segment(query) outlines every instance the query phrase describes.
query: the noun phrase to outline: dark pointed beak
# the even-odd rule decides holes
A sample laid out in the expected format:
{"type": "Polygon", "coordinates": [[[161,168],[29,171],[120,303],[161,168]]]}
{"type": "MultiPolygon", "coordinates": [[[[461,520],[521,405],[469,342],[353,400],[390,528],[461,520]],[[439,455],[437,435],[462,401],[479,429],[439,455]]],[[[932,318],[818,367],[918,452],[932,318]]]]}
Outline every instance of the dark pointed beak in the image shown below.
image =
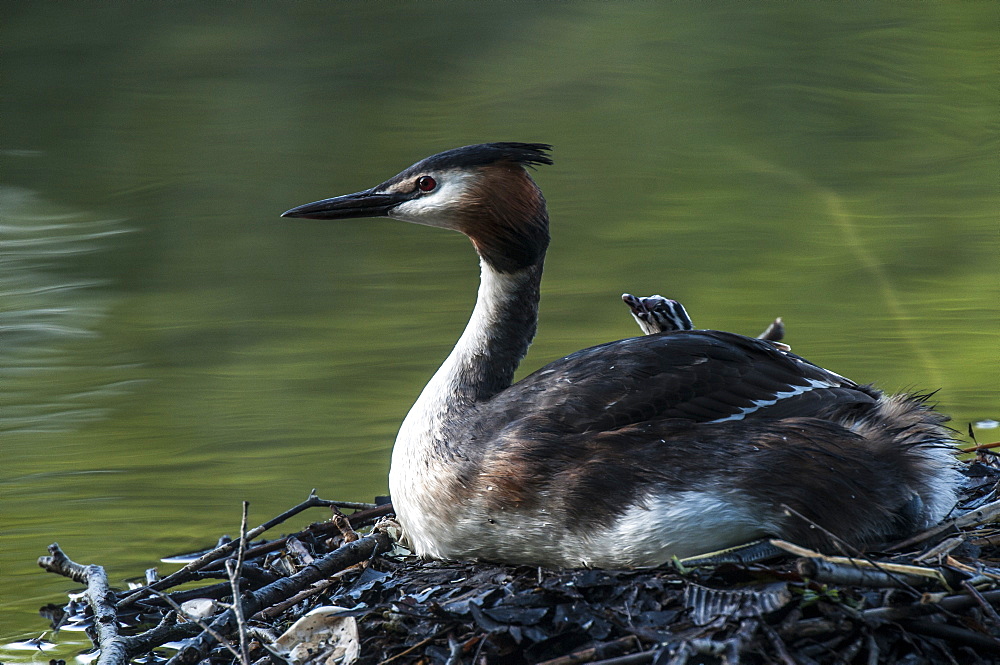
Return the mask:
{"type": "Polygon", "coordinates": [[[638,297],[628,293],[622,294],[622,299],[625,304],[629,306],[633,313],[640,314],[647,314],[648,310],[645,305],[644,299],[638,297]]]}
{"type": "Polygon", "coordinates": [[[344,219],[366,217],[376,217],[387,216],[394,207],[412,197],[408,194],[377,192],[370,189],[359,192],[313,202],[299,206],[282,213],[281,217],[316,219],[344,219]]]}

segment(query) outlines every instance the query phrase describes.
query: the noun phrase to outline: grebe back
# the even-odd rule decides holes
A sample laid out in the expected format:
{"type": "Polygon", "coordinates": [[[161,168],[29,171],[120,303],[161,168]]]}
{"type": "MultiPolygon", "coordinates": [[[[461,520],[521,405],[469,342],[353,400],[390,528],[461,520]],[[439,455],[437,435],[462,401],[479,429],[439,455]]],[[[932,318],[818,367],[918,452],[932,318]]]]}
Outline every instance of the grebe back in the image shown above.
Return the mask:
{"type": "Polygon", "coordinates": [[[827,543],[811,525],[785,510],[784,505],[857,546],[872,545],[937,522],[954,506],[958,478],[945,419],[917,397],[884,395],[759,340],[723,332],[694,330],[620,340],[579,351],[545,366],[512,386],[513,375],[535,332],[543,261],[549,238],[546,201],[525,167],[551,163],[546,144],[492,143],[454,149],[426,158],[371,189],[299,206],[282,216],[324,219],[387,216],[399,220],[460,231],[470,238],[481,260],[481,284],[470,321],[447,359],[428,382],[400,427],[393,450],[389,482],[394,506],[410,547],[421,556],[451,559],[479,559],[560,567],[645,567],[771,535],[822,548],[827,543]]]}

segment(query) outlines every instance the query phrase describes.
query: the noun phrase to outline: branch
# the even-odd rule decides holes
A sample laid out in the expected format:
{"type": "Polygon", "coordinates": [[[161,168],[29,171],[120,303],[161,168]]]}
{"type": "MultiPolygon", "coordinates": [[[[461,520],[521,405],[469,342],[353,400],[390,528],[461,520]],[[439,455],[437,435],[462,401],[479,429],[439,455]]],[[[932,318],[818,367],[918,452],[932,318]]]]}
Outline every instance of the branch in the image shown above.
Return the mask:
{"type": "Polygon", "coordinates": [[[98,639],[96,645],[101,652],[96,665],[122,665],[127,663],[129,657],[118,631],[118,616],[115,604],[115,595],[110,588],[104,568],[96,565],[81,565],[70,560],[61,550],[58,544],[54,543],[47,548],[51,555],[38,558],[38,565],[48,571],[64,575],[79,583],[87,584],[86,598],[94,615],[94,624],[98,639]]]}
{"type": "MultiPolygon", "coordinates": [[[[297,537],[301,538],[305,534],[321,535],[341,532],[342,528],[332,521],[311,524],[297,534],[282,537],[247,549],[245,555],[247,559],[255,558],[263,554],[281,550],[290,538],[297,537]]],[[[352,529],[357,529],[372,524],[380,518],[393,513],[393,508],[390,503],[368,509],[358,511],[346,517],[352,529]]],[[[338,506],[342,506],[344,502],[327,502],[334,503],[338,506]]]]}
{"type": "Polygon", "coordinates": [[[72,561],[63,553],[57,543],[53,543],[47,548],[51,555],[39,557],[37,561],[38,565],[46,571],[65,576],[80,584],[88,584],[87,567],[72,561]]]}
{"type": "MultiPolygon", "coordinates": [[[[361,562],[379,553],[389,551],[393,545],[392,538],[383,531],[376,531],[356,541],[346,544],[334,551],[317,559],[294,575],[281,579],[250,594],[243,600],[234,599],[234,603],[239,601],[244,616],[251,616],[264,608],[287,599],[307,586],[334,573],[361,562]]],[[[210,634],[204,632],[180,650],[169,660],[167,665],[192,665],[203,659],[216,641],[210,634]]],[[[236,613],[232,608],[218,615],[211,625],[212,631],[228,638],[236,628],[236,613]]]]}
{"type": "Polygon", "coordinates": [[[241,602],[240,581],[239,577],[244,563],[245,547],[247,532],[248,509],[249,503],[243,500],[242,513],[238,554],[235,562],[231,559],[226,560],[226,567],[232,587],[233,607],[238,630],[240,650],[236,655],[242,665],[250,665],[249,656],[247,631],[241,602]]]}
{"type": "MultiPolygon", "coordinates": [[[[239,547],[243,537],[217,547],[164,578],[152,584],[140,588],[119,602],[119,607],[127,607],[148,594],[150,589],[161,590],[174,586],[193,579],[193,572],[210,563],[227,556],[239,547]]],[[[303,502],[246,533],[244,538],[247,542],[257,537],[266,531],[309,508],[327,505],[331,503],[320,498],[312,491],[308,498],[303,502]]]]}
{"type": "Polygon", "coordinates": [[[953,519],[949,520],[897,543],[885,550],[890,552],[902,550],[902,549],[922,542],[944,532],[951,530],[961,530],[962,528],[976,526],[993,520],[1000,516],[1000,501],[994,501],[953,519]]]}

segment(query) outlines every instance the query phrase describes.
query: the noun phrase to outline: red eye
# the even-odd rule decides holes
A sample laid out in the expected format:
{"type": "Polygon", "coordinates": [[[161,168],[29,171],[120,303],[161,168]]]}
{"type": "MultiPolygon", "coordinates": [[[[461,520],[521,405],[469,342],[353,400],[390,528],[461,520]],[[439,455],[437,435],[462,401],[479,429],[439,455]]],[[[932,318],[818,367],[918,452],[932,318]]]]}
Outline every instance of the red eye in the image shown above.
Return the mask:
{"type": "Polygon", "coordinates": [[[418,189],[424,192],[428,192],[433,190],[436,188],[437,184],[434,178],[425,175],[418,178],[416,184],[418,189]]]}

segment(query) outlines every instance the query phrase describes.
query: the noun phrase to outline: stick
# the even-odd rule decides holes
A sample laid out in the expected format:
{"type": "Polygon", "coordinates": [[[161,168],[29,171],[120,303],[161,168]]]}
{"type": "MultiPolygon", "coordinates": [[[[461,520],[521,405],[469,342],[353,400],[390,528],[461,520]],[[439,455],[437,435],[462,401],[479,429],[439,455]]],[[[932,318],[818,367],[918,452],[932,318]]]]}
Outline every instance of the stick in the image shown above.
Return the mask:
{"type": "Polygon", "coordinates": [[[658,653],[658,649],[634,654],[616,657],[599,661],[594,661],[592,665],[640,665],[652,662],[658,653]]]}
{"type": "Polygon", "coordinates": [[[168,611],[157,626],[138,635],[120,638],[130,659],[138,655],[144,654],[168,642],[183,640],[198,634],[200,627],[194,622],[176,623],[177,615],[176,611],[168,611]]]}
{"type": "Polygon", "coordinates": [[[993,622],[995,626],[1000,626],[1000,615],[997,611],[986,599],[968,580],[963,580],[962,585],[966,591],[980,606],[984,612],[993,622]]]}
{"type": "Polygon", "coordinates": [[[945,639],[951,642],[959,642],[979,650],[1000,653],[1000,641],[986,635],[943,623],[919,620],[911,620],[901,624],[906,628],[916,633],[945,639]]]}
{"type": "Polygon", "coordinates": [[[876,639],[873,632],[869,632],[866,638],[866,644],[868,651],[867,665],[877,665],[879,660],[880,650],[876,639]]]}
{"type": "Polygon", "coordinates": [[[1000,442],[993,442],[995,443],[980,444],[962,448],[958,449],[962,453],[968,453],[977,452],[983,450],[987,450],[995,448],[1000,447],[1000,442]]]}
{"type": "Polygon", "coordinates": [[[965,542],[964,536],[956,536],[945,540],[913,559],[913,563],[922,563],[936,557],[943,556],[948,554],[957,547],[965,542]]]}
{"type": "MultiPolygon", "coordinates": [[[[782,508],[790,514],[796,516],[824,534],[846,553],[852,553],[858,559],[865,561],[872,567],[882,572],[890,577],[894,577],[894,573],[889,564],[882,564],[876,561],[857,548],[786,504],[782,504],[782,508]]],[[[911,591],[916,595],[920,595],[918,591],[901,578],[897,578],[898,585],[911,591]]],[[[861,562],[847,556],[845,563],[858,566],[861,562]]],[[[945,587],[949,588],[946,581],[941,574],[939,579],[945,587]]],[[[821,558],[832,561],[835,559],[821,554],[821,558]]]]}
{"type": "Polygon", "coordinates": [[[37,562],[39,566],[49,572],[55,573],[67,577],[80,584],[87,584],[87,567],[70,560],[62,551],[57,543],[53,543],[47,548],[51,555],[40,557],[37,562]]]}
{"type": "Polygon", "coordinates": [[[599,658],[604,658],[608,656],[616,656],[627,650],[641,648],[639,640],[635,635],[629,635],[612,641],[598,644],[593,647],[581,650],[540,663],[539,665],[575,665],[581,663],[590,663],[599,658]]]}
{"type": "MultiPolygon", "coordinates": [[[[890,622],[921,615],[929,614],[941,611],[956,612],[966,609],[976,604],[977,600],[966,594],[958,594],[945,597],[936,603],[872,608],[860,612],[860,616],[867,622],[890,622]]],[[[1000,589],[980,594],[987,603],[1000,603],[1000,589]]]]}
{"type": "Polygon", "coordinates": [[[409,654],[432,641],[452,629],[450,626],[440,630],[428,637],[418,642],[410,647],[399,653],[386,659],[381,661],[378,665],[385,665],[401,657],[409,654]]]}
{"type": "Polygon", "coordinates": [[[281,602],[266,608],[250,618],[253,619],[262,619],[267,620],[275,618],[285,611],[296,605],[303,600],[323,591],[332,586],[341,582],[338,576],[335,575],[327,579],[321,580],[313,584],[287,599],[281,602]]]}
{"type": "Polygon", "coordinates": [[[107,576],[103,567],[95,565],[84,566],[71,561],[62,551],[56,542],[47,548],[51,555],[40,557],[38,563],[43,569],[67,576],[77,582],[87,584],[86,598],[94,615],[94,624],[98,638],[96,646],[101,651],[96,665],[115,665],[127,663],[128,657],[120,638],[118,628],[118,616],[115,604],[115,596],[109,586],[107,576]]]}
{"type": "MultiPolygon", "coordinates": [[[[207,564],[227,556],[239,547],[244,538],[240,538],[215,548],[173,573],[153,584],[141,587],[118,603],[118,607],[126,607],[148,594],[150,590],[162,590],[193,579],[192,573],[207,564]]],[[[328,505],[330,502],[319,498],[313,491],[306,500],[294,507],[246,533],[245,537],[248,542],[266,531],[309,508],[328,505]]]]}
{"type": "Polygon", "coordinates": [[[357,510],[357,511],[373,509],[379,507],[378,504],[372,503],[341,501],[329,501],[331,506],[342,509],[357,510]]]}
{"type": "Polygon", "coordinates": [[[975,526],[992,520],[1000,515],[1000,500],[985,505],[977,509],[924,531],[897,543],[888,548],[887,551],[898,551],[904,548],[924,541],[950,529],[959,529],[970,526],[975,526]]]}
{"type": "Polygon", "coordinates": [[[839,562],[829,558],[801,558],[796,563],[797,570],[802,577],[811,578],[823,583],[855,586],[902,588],[911,589],[915,586],[934,584],[941,584],[947,587],[941,572],[933,569],[920,569],[910,566],[905,567],[919,570],[919,572],[906,570],[894,570],[885,567],[894,564],[884,564],[878,567],[868,566],[865,560],[847,560],[850,562],[839,562]]]}
{"type": "Polygon", "coordinates": [[[775,650],[778,656],[785,665],[798,665],[789,652],[786,645],[777,632],[766,623],[762,622],[761,627],[762,631],[771,643],[775,650]]]}
{"type": "MultiPolygon", "coordinates": [[[[374,532],[352,543],[347,544],[313,562],[294,575],[280,579],[242,598],[233,600],[239,603],[244,616],[251,616],[264,608],[286,599],[313,583],[379,553],[389,551],[393,545],[392,538],[382,530],[374,532]]],[[[167,665],[192,665],[200,661],[211,648],[215,641],[209,633],[203,633],[181,649],[168,661],[167,665]]],[[[229,636],[235,628],[235,610],[229,609],[217,616],[210,626],[222,636],[229,636]]]]}
{"type": "MultiPolygon", "coordinates": [[[[340,528],[334,522],[324,522],[310,525],[297,534],[287,536],[246,549],[246,557],[250,559],[255,558],[263,554],[282,549],[290,537],[299,537],[303,534],[322,534],[339,532],[340,528]]],[[[345,517],[352,528],[360,528],[368,525],[380,518],[394,512],[391,503],[369,509],[362,510],[345,517]]]]}
{"type": "Polygon", "coordinates": [[[194,616],[186,612],[172,599],[165,594],[152,589],[152,593],[161,598],[169,604],[177,614],[181,615],[190,622],[213,635],[237,660],[241,658],[241,653],[226,642],[222,636],[214,632],[210,625],[205,622],[202,618],[194,616]]]}
{"type": "Polygon", "coordinates": [[[242,608],[239,578],[244,562],[245,547],[247,540],[248,502],[243,500],[239,545],[235,566],[231,558],[226,561],[226,566],[230,579],[233,595],[233,606],[239,639],[240,649],[238,656],[242,665],[249,665],[249,657],[247,631],[242,608]]]}

